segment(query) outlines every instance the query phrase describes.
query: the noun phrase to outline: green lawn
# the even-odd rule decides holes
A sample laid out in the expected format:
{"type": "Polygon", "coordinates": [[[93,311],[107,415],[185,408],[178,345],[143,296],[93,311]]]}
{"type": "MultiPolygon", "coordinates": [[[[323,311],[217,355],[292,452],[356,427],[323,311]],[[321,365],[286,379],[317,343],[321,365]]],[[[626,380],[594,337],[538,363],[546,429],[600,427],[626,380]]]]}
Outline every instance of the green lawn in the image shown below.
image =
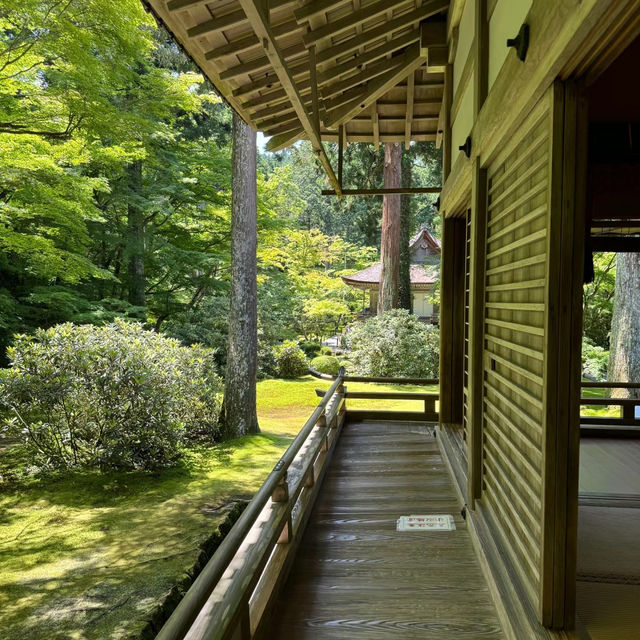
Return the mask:
{"type": "MultiPolygon", "coordinates": [[[[620,406],[618,405],[605,406],[599,405],[581,405],[580,415],[588,417],[620,417],[620,406]]],[[[612,390],[605,388],[583,388],[580,395],[584,398],[601,398],[608,397],[612,390]]]]}
{"type": "MultiPolygon", "coordinates": [[[[296,381],[268,380],[258,384],[258,406],[262,433],[191,453],[178,467],[159,473],[80,473],[32,480],[0,491],[0,636],[2,640],[106,639],[125,638],[140,629],[154,604],[194,564],[199,545],[225,517],[220,508],[234,499],[251,497],[319,401],[313,389],[328,389],[329,383],[306,377],[296,381]]],[[[388,407],[419,411],[421,403],[397,401],[385,403],[388,407]]],[[[372,385],[348,384],[351,390],[373,389],[372,385]]],[[[350,407],[365,406],[368,401],[352,401],[350,407]]],[[[375,389],[391,389],[376,384],[375,389]]]]}

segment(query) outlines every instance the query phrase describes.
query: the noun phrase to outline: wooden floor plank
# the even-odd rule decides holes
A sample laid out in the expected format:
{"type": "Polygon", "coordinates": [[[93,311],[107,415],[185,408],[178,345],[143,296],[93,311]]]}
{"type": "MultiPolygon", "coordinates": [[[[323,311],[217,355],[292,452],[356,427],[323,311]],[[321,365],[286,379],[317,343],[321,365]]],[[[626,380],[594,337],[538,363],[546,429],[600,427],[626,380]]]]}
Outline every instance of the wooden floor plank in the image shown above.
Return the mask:
{"type": "Polygon", "coordinates": [[[289,577],[264,636],[268,638],[294,640],[326,640],[356,638],[367,640],[385,640],[390,638],[438,640],[457,638],[497,639],[503,637],[495,610],[472,547],[454,490],[430,428],[414,424],[369,422],[347,425],[344,429],[289,577]],[[446,513],[453,515],[457,529],[451,532],[396,532],[396,520],[400,515],[446,513]]]}

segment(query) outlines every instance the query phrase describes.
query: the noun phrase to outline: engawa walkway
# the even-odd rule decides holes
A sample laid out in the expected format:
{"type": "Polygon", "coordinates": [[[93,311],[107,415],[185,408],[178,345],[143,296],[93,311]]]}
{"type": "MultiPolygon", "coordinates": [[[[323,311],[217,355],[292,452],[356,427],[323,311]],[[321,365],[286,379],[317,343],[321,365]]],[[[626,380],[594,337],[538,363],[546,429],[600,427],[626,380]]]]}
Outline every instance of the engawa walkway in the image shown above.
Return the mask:
{"type": "Polygon", "coordinates": [[[417,424],[370,422],[345,424],[327,475],[299,549],[288,581],[280,597],[265,637],[273,640],[376,639],[487,639],[502,638],[498,619],[470,541],[450,479],[431,429],[417,424]],[[396,532],[396,520],[400,515],[427,514],[453,514],[457,529],[451,532],[396,532]]]}

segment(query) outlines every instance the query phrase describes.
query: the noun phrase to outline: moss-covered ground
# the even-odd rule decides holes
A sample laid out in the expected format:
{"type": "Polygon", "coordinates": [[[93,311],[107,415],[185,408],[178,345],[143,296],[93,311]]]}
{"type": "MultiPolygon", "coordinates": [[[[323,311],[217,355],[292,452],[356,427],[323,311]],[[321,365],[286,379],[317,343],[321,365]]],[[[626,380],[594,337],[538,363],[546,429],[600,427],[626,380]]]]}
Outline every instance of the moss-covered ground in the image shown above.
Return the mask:
{"type": "MultiPolygon", "coordinates": [[[[0,488],[0,638],[4,640],[100,640],[135,637],[157,602],[194,564],[199,546],[225,517],[224,506],[235,499],[250,498],[318,403],[314,388],[327,389],[328,383],[307,377],[295,381],[267,380],[258,384],[258,410],[262,433],[190,452],[179,466],[157,473],[109,473],[88,472],[36,477],[0,488]]],[[[384,407],[419,411],[421,402],[387,401],[384,407]]],[[[371,389],[371,385],[349,384],[350,390],[371,389]]],[[[10,465],[11,448],[5,448],[3,462],[10,465]]],[[[364,406],[370,401],[352,401],[352,408],[364,406]]],[[[375,385],[378,390],[391,388],[375,385]]]]}

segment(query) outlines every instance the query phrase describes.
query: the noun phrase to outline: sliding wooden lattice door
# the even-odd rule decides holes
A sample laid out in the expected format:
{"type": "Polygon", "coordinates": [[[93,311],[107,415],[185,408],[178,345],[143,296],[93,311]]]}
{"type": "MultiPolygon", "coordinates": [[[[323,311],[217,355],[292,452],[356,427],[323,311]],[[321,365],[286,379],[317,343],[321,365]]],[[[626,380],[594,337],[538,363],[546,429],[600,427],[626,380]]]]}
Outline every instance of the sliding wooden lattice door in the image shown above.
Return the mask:
{"type": "Polygon", "coordinates": [[[480,175],[486,182],[486,216],[483,317],[481,503],[494,532],[543,624],[554,626],[564,625],[565,551],[571,518],[567,516],[566,480],[560,475],[571,473],[567,440],[570,429],[566,398],[557,392],[560,385],[569,383],[558,355],[562,347],[564,319],[561,313],[563,289],[561,274],[571,272],[572,220],[568,221],[562,194],[568,187],[564,153],[566,117],[565,88],[558,83],[543,97],[514,137],[480,175]]]}

